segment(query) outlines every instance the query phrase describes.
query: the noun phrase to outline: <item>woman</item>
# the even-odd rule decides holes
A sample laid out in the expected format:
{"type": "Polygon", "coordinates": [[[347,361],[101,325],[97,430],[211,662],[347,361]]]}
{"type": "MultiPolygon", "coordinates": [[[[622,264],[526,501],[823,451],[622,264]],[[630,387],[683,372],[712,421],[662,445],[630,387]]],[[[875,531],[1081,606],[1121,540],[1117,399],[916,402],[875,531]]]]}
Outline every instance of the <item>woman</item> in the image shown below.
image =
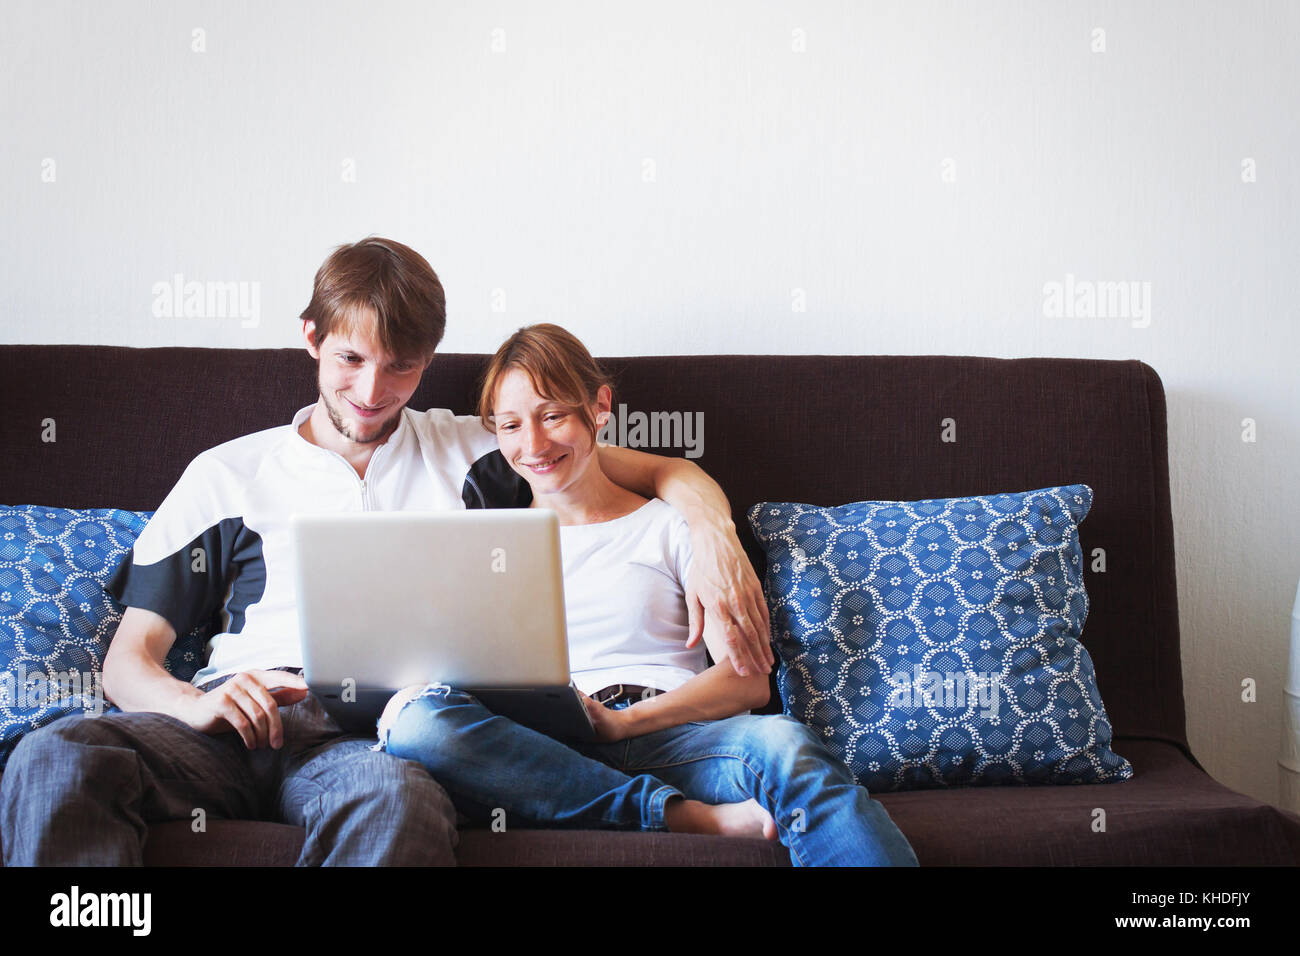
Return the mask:
{"type": "Polygon", "coordinates": [[[450,794],[459,810],[481,823],[501,818],[522,826],[665,830],[780,838],[795,865],[917,865],[910,845],[880,806],[804,724],[788,717],[747,714],[769,700],[766,675],[738,676],[716,634],[704,638],[717,663],[709,667],[702,647],[687,648],[688,624],[683,587],[691,559],[687,525],[662,499],[647,499],[614,484],[601,470],[595,450],[598,428],[608,420],[613,396],[607,378],[579,340],[556,325],[524,327],[501,346],[485,373],[479,411],[486,427],[495,427],[502,455],[533,489],[533,506],[554,509],[560,522],[571,670],[586,703],[600,742],[565,744],[493,714],[467,693],[441,685],[408,688],[393,697],[380,721],[380,742],[391,754],[423,763],[450,794]]]}

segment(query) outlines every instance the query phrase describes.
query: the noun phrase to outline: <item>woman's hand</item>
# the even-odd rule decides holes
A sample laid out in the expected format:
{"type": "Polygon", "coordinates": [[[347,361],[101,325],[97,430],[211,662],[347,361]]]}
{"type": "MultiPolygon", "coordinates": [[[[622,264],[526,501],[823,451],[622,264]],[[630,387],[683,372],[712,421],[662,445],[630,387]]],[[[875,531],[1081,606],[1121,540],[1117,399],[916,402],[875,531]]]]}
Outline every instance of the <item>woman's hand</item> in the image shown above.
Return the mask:
{"type": "Polygon", "coordinates": [[[628,709],[618,710],[611,710],[587,695],[579,691],[595,729],[598,739],[604,742],[615,742],[632,736],[626,715],[628,709]]]}

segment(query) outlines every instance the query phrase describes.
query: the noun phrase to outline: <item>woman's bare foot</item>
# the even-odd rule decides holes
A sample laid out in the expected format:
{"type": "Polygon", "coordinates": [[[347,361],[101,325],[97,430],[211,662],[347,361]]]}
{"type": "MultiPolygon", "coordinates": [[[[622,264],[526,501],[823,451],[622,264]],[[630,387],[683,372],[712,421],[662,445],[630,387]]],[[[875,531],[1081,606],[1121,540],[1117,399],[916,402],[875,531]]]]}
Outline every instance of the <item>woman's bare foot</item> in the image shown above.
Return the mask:
{"type": "Polygon", "coordinates": [[[665,821],[669,830],[675,832],[704,833],[775,840],[777,836],[777,827],[770,814],[753,799],[739,803],[712,805],[698,801],[681,798],[673,798],[665,805],[665,821]]]}

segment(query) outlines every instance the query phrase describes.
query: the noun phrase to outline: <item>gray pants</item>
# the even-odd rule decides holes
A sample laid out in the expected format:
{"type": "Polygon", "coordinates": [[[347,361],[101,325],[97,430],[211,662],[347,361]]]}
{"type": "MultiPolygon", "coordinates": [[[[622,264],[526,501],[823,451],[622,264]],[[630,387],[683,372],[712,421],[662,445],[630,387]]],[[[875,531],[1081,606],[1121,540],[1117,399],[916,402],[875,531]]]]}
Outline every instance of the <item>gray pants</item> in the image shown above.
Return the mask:
{"type": "Polygon", "coordinates": [[[174,820],[217,819],[275,820],[304,827],[308,831],[297,865],[455,865],[456,814],[446,793],[419,764],[370,750],[373,740],[346,736],[311,694],[299,703],[279,708],[284,728],[284,747],[249,751],[237,734],[206,735],[167,715],[111,712],[98,717],[67,716],[25,736],[13,752],[0,782],[0,819],[5,865],[140,865],[149,822],[174,820]]]}

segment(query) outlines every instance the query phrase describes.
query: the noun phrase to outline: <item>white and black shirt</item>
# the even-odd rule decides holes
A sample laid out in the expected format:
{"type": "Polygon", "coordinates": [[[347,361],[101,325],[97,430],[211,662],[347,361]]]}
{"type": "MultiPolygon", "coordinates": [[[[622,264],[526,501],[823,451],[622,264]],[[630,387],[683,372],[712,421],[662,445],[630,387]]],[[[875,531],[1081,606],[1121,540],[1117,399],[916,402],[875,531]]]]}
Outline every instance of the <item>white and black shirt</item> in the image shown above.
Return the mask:
{"type": "MultiPolygon", "coordinates": [[[[154,611],[167,619],[179,636],[206,622],[212,626],[208,664],[195,675],[195,684],[247,669],[302,665],[289,517],[293,512],[419,511],[526,506],[532,501],[528,485],[511,470],[497,448],[497,438],[474,416],[457,416],[445,409],[403,410],[396,431],[372,454],[363,480],[342,456],[304,440],[297,428],[310,417],[315,405],[300,409],[290,424],[243,436],[203,452],[192,461],[108,582],[108,590],[122,604],[154,611]]],[[[340,582],[346,581],[347,567],[339,567],[340,582]]]]}

